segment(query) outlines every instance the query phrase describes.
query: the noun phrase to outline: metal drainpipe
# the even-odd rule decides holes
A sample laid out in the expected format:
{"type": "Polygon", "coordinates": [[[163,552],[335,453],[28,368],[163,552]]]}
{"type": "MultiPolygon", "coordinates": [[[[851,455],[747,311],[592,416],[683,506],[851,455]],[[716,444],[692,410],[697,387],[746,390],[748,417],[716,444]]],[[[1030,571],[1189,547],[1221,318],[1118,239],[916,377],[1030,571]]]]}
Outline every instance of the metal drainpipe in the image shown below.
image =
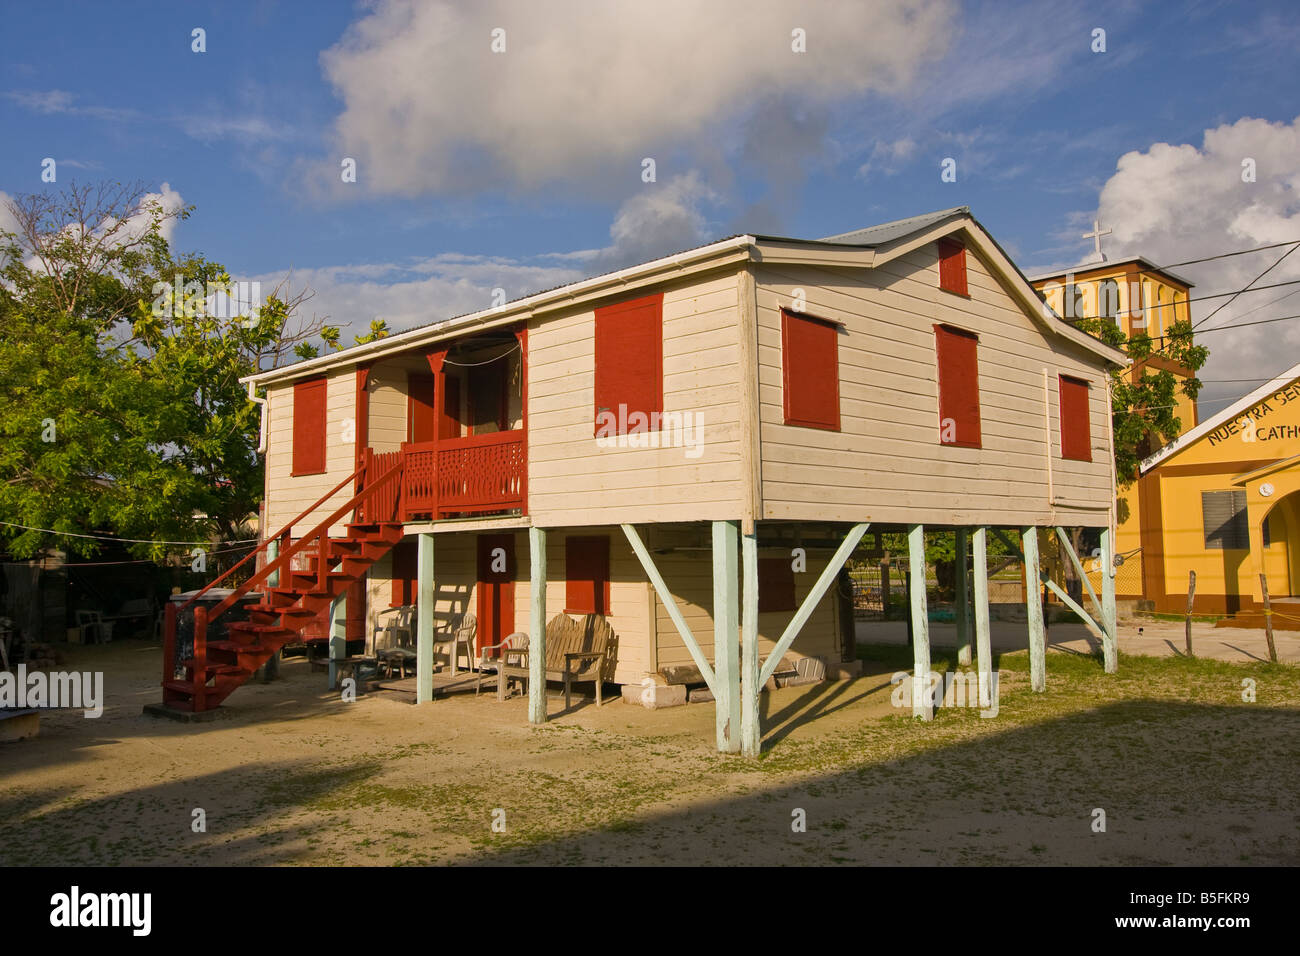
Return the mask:
{"type": "Polygon", "coordinates": [[[248,399],[260,406],[259,427],[259,441],[257,449],[258,453],[265,453],[267,446],[267,411],[268,399],[257,397],[255,393],[256,387],[255,382],[248,382],[248,399]]]}

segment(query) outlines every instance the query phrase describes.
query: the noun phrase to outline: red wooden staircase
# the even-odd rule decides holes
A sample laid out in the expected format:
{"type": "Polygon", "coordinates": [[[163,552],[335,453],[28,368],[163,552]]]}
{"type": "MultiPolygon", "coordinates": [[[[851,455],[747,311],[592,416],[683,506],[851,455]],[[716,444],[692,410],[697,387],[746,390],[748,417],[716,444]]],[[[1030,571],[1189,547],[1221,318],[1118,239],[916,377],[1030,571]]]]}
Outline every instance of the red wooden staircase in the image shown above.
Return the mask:
{"type": "Polygon", "coordinates": [[[295,640],[306,625],[329,610],[333,602],[403,537],[401,492],[404,460],[401,452],[377,455],[367,450],[360,468],[215,581],[211,582],[184,604],[169,602],[166,608],[163,662],[163,706],[177,711],[200,712],[214,709],[287,643],[295,640]],[[210,611],[200,598],[249,561],[266,552],[272,540],[280,543],[280,551],[210,611]],[[295,542],[291,537],[292,528],[353,482],[355,495],[295,542]],[[242,599],[254,591],[261,595],[261,602],[245,605],[251,619],[229,623],[225,640],[207,641],[208,626],[242,599]],[[194,615],[194,638],[191,655],[176,661],[176,626],[178,613],[192,607],[194,615]],[[329,529],[351,515],[344,538],[330,538],[329,529]]]}

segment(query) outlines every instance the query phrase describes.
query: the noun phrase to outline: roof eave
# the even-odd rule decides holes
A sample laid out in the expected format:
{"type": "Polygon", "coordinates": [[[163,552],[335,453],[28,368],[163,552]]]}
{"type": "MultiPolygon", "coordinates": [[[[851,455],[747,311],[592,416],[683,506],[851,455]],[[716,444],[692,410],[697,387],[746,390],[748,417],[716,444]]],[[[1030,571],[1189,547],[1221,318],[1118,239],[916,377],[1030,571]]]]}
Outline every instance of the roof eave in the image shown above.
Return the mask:
{"type": "Polygon", "coordinates": [[[692,250],[577,282],[486,310],[423,326],[323,356],[242,377],[240,381],[254,386],[298,378],[326,370],[371,362],[379,358],[457,335],[469,329],[496,327],[608,292],[612,289],[660,281],[665,273],[680,275],[708,268],[727,257],[751,259],[755,236],[743,235],[692,250]]]}

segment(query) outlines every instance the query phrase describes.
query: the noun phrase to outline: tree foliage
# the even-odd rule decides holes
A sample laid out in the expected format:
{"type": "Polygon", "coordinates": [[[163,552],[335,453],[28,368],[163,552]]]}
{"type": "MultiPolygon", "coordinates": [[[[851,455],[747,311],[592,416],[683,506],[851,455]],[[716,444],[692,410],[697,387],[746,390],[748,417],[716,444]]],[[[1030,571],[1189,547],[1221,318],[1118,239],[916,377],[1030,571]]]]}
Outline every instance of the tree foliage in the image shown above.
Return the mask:
{"type": "Polygon", "coordinates": [[[1167,327],[1161,346],[1157,350],[1151,337],[1143,331],[1129,336],[1112,319],[1081,319],[1076,323],[1079,328],[1126,352],[1133,362],[1132,368],[1117,369],[1111,373],[1112,422],[1117,481],[1126,488],[1137,478],[1139,462],[1160,446],[1178,437],[1183,428],[1175,408],[1179,391],[1194,402],[1202,386],[1195,373],[1203,367],[1209,353],[1206,347],[1194,344],[1191,321],[1178,320],[1167,327]],[[1153,357],[1180,366],[1190,374],[1184,378],[1153,362],[1153,357]]]}
{"type": "MultiPolygon", "coordinates": [[[[262,465],[257,454],[258,410],[238,378],[316,348],[313,338],[337,347],[338,330],[295,315],[310,294],[288,295],[283,285],[237,314],[213,308],[214,292],[231,288],[231,278],[221,265],[194,253],[174,254],[165,237],[169,221],[187,218],[193,209],[166,209],[137,185],[74,186],[61,193],[19,197],[8,204],[20,230],[0,237],[0,522],[62,532],[145,539],[136,552],[157,557],[170,548],[157,542],[227,539],[257,507],[262,493],[262,465]]],[[[0,542],[13,555],[25,558],[51,546],[90,556],[97,543],[0,525],[0,542]]]]}

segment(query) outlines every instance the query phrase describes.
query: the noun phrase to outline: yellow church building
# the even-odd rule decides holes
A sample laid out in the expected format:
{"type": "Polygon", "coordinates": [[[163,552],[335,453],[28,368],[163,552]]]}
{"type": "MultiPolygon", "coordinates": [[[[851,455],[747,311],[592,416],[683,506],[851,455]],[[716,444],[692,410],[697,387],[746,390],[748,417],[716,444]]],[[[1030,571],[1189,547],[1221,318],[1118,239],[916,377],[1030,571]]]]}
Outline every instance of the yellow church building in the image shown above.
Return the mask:
{"type": "MultiPolygon", "coordinates": [[[[1196,574],[1193,611],[1197,613],[1233,616],[1229,623],[1250,626],[1263,625],[1261,576],[1265,574],[1276,628],[1300,629],[1300,368],[1298,364],[1203,422],[1196,402],[1177,390],[1178,438],[1144,458],[1133,483],[1118,482],[1115,515],[1116,597],[1159,612],[1185,613],[1191,572],[1196,574]]],[[[1030,281],[1056,313],[1066,319],[1109,318],[1130,335],[1147,332],[1157,353],[1172,322],[1190,319],[1190,281],[1139,256],[1110,262],[1101,252],[1100,238],[1109,232],[1094,224],[1095,253],[1074,269],[1030,276],[1030,281]]],[[[1125,371],[1136,380],[1146,368],[1166,369],[1179,378],[1191,377],[1193,371],[1155,354],[1125,371]]]]}
{"type": "MultiPolygon", "coordinates": [[[[1266,576],[1271,601],[1285,607],[1293,597],[1300,606],[1300,368],[1300,363],[1189,431],[1141,462],[1139,479],[1141,559],[1144,595],[1160,611],[1185,611],[1190,571],[1196,571],[1195,612],[1233,615],[1241,625],[1262,625],[1262,574],[1266,576]]],[[[1300,622],[1278,614],[1274,626],[1300,629],[1300,622]]]]}
{"type": "MultiPolygon", "coordinates": [[[[1067,320],[1104,317],[1116,322],[1129,337],[1145,331],[1153,340],[1153,354],[1140,363],[1133,364],[1127,372],[1135,382],[1145,369],[1166,369],[1179,378],[1191,377],[1193,371],[1159,354],[1169,327],[1176,321],[1190,319],[1190,291],[1194,284],[1169,270],[1137,256],[1110,262],[1101,252],[1099,240],[1106,232],[1096,227],[1094,233],[1084,237],[1098,240],[1093,258],[1070,270],[1048,272],[1029,277],[1032,285],[1056,313],[1067,320]]],[[[1145,547],[1142,524],[1144,484],[1138,480],[1126,485],[1121,480],[1117,485],[1115,522],[1116,596],[1121,601],[1155,600],[1146,588],[1145,547]]],[[[1177,388],[1175,413],[1180,423],[1180,435],[1199,426],[1200,420],[1196,402],[1177,388]]]]}

